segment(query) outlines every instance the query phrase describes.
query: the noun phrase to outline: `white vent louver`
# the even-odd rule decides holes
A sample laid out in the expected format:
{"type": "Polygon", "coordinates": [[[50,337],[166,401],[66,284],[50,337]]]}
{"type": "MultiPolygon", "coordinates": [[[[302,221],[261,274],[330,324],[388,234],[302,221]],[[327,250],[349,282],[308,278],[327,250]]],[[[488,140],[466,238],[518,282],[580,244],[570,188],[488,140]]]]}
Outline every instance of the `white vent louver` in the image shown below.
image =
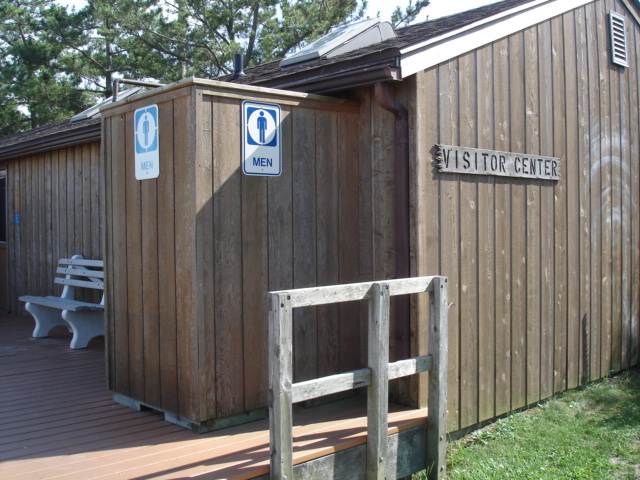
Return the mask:
{"type": "Polygon", "coordinates": [[[610,26],[611,42],[612,62],[621,66],[628,67],[625,17],[622,16],[613,12],[609,13],[610,26]]]}

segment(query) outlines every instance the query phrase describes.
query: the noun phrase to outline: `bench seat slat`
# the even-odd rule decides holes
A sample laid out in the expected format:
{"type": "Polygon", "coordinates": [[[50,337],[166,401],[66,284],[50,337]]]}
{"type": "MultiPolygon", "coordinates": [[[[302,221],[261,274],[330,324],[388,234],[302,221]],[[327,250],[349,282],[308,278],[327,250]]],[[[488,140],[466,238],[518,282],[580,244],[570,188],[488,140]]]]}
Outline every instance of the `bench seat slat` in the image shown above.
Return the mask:
{"type": "Polygon", "coordinates": [[[45,306],[62,310],[79,311],[89,311],[104,312],[104,307],[103,305],[73,300],[52,296],[45,297],[31,296],[22,296],[18,299],[22,301],[45,306]]]}
{"type": "Polygon", "coordinates": [[[104,282],[96,280],[95,281],[87,280],[80,280],[64,278],[55,278],[54,282],[58,284],[67,285],[77,287],[89,288],[93,289],[104,290],[104,282]]]}

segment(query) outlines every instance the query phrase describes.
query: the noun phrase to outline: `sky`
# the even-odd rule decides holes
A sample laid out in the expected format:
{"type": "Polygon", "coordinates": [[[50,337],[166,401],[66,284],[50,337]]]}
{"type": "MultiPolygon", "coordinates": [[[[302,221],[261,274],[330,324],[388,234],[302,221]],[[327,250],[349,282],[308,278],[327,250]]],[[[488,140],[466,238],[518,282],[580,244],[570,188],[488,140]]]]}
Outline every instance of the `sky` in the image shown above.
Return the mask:
{"type": "MultiPolygon", "coordinates": [[[[468,10],[492,3],[494,3],[499,0],[431,0],[430,4],[417,19],[417,21],[424,21],[427,16],[431,19],[437,18],[468,10]]],[[[375,17],[378,11],[382,20],[389,20],[392,12],[398,4],[401,6],[406,5],[407,1],[372,0],[368,0],[369,7],[368,10],[368,16],[375,17]]],[[[80,8],[85,5],[85,0],[57,0],[57,3],[64,5],[73,6],[80,8]]]]}

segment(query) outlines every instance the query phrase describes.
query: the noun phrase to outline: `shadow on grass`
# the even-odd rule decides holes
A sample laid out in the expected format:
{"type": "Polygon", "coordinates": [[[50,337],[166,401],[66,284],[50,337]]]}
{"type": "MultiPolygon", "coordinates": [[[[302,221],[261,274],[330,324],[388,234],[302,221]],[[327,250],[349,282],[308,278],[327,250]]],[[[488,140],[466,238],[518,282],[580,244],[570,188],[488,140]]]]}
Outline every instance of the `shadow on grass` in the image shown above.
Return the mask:
{"type": "Polygon", "coordinates": [[[600,426],[612,429],[629,428],[637,427],[640,431],[640,369],[636,367],[609,379],[591,385],[579,394],[583,396],[583,401],[586,407],[596,413],[597,422],[600,426]]]}

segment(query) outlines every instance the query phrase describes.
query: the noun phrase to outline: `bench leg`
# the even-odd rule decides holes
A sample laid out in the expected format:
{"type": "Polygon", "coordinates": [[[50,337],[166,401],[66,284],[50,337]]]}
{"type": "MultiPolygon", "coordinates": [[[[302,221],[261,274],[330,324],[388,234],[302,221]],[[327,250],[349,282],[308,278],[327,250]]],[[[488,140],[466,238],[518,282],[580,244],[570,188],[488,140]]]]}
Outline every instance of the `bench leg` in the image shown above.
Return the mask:
{"type": "Polygon", "coordinates": [[[68,324],[63,320],[60,309],[55,309],[48,307],[27,302],[25,305],[25,309],[32,315],[35,321],[35,327],[33,333],[33,337],[38,338],[47,337],[50,331],[57,326],[64,326],[68,328],[68,324]]]}
{"type": "Polygon", "coordinates": [[[90,340],[97,336],[104,335],[104,317],[103,312],[82,311],[76,312],[64,310],[61,315],[71,327],[73,333],[73,337],[70,346],[71,349],[79,349],[86,348],[90,340]]]}

